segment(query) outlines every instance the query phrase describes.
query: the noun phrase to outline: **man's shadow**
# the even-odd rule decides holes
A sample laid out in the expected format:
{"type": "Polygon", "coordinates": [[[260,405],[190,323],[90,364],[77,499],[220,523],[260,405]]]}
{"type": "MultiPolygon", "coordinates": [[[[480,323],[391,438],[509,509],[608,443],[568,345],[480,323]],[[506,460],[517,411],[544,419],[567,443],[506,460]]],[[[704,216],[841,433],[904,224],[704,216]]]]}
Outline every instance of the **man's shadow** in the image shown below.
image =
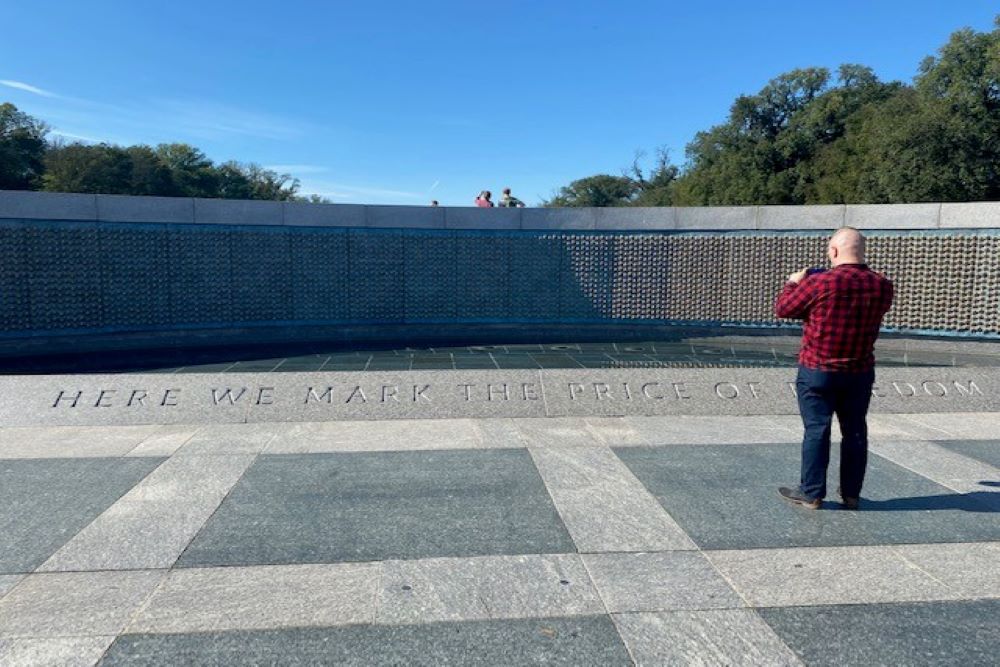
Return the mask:
{"type": "MultiPolygon", "coordinates": [[[[957,510],[982,513],[1000,513],[1000,493],[988,491],[974,491],[967,493],[942,494],[936,495],[908,497],[883,500],[873,500],[862,497],[859,506],[859,511],[916,511],[957,510]]],[[[1000,487],[1000,482],[988,481],[983,481],[978,484],[993,487],[1000,487]]]]}

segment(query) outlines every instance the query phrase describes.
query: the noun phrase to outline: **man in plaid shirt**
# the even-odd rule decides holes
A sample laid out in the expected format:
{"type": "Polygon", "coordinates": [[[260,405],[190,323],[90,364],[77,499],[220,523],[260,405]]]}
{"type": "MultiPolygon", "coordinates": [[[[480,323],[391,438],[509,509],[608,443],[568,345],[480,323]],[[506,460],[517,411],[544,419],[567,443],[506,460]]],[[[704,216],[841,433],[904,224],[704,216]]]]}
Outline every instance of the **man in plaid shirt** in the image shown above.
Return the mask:
{"type": "Polygon", "coordinates": [[[800,485],[796,488],[780,487],[779,492],[786,500],[817,510],[825,496],[832,416],[837,415],[842,431],[840,483],[839,493],[846,508],[857,509],[867,461],[867,430],[866,419],[874,376],[873,348],[883,317],[892,305],[893,285],[887,278],[871,270],[864,262],[865,240],[858,230],[844,226],[833,235],[828,244],[828,256],[833,268],[827,271],[810,269],[791,274],[774,304],[777,317],[804,320],[796,392],[804,427],[800,485]]]}

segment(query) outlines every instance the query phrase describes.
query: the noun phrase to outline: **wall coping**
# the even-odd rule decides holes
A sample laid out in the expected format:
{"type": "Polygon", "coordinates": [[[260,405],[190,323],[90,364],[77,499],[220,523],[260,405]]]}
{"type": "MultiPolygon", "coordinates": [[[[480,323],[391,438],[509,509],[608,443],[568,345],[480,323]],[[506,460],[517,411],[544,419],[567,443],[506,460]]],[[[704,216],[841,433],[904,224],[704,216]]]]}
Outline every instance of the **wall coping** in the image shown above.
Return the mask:
{"type": "Polygon", "coordinates": [[[543,208],[521,209],[340,204],[104,195],[0,190],[0,220],[82,221],[108,223],[227,224],[299,227],[340,227],[508,230],[708,231],[765,230],[831,230],[846,224],[863,229],[945,229],[1000,228],[1000,202],[713,207],[543,208]]]}

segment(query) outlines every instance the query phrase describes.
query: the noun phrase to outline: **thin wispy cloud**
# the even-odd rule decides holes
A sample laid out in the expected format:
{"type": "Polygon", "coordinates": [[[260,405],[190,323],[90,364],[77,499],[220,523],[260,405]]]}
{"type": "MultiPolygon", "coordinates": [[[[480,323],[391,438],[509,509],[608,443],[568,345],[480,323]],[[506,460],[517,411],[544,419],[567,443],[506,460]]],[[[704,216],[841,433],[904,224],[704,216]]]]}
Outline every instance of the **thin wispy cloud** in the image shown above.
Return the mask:
{"type": "Polygon", "coordinates": [[[275,165],[264,165],[266,169],[281,173],[302,174],[310,174],[323,173],[329,171],[329,168],[321,165],[297,164],[277,164],[275,165]]]}
{"type": "Polygon", "coordinates": [[[433,192],[440,184],[440,180],[435,180],[435,181],[429,189],[428,192],[433,192]]]}
{"type": "Polygon", "coordinates": [[[83,135],[55,129],[50,131],[50,134],[60,137],[77,141],[81,141],[87,143],[98,143],[107,142],[108,140],[87,135],[83,135]]]}
{"type": "Polygon", "coordinates": [[[307,181],[302,184],[301,190],[303,194],[314,194],[334,200],[349,202],[362,201],[368,203],[398,203],[402,200],[421,200],[425,198],[426,194],[367,185],[353,185],[335,182],[317,181],[307,181]]]}
{"type": "Polygon", "coordinates": [[[7,87],[20,90],[44,97],[49,98],[58,98],[59,96],[54,93],[26,83],[14,80],[0,80],[0,84],[7,87]]]}

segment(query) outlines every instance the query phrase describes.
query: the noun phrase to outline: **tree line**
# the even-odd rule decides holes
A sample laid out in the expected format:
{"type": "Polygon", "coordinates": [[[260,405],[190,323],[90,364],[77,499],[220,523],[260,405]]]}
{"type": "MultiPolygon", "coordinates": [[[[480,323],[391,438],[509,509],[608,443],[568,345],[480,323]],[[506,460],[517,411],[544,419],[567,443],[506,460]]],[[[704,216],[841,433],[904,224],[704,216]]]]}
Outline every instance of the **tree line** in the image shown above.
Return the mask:
{"type": "Polygon", "coordinates": [[[993,31],[983,33],[964,28],[952,34],[936,55],[924,58],[912,83],[881,82],[870,67],[853,64],[839,66],[835,79],[827,68],[794,69],[771,80],[757,94],[740,96],[732,104],[727,121],[698,133],[687,147],[684,167],[673,165],[664,151],[659,151],[653,168],[643,169],[640,156],[621,175],[597,174],[571,182],[545,203],[549,206],[664,206],[878,203],[999,200],[1000,196],[1000,16],[993,31]]]}
{"type": "Polygon", "coordinates": [[[0,105],[0,190],[38,190],[60,192],[272,200],[296,200],[323,201],[315,195],[305,199],[297,195],[299,181],[288,174],[280,174],[255,164],[230,161],[215,163],[196,147],[182,143],[122,146],[105,143],[88,144],[49,139],[50,129],[46,123],[25,113],[9,102],[0,105]]]}

